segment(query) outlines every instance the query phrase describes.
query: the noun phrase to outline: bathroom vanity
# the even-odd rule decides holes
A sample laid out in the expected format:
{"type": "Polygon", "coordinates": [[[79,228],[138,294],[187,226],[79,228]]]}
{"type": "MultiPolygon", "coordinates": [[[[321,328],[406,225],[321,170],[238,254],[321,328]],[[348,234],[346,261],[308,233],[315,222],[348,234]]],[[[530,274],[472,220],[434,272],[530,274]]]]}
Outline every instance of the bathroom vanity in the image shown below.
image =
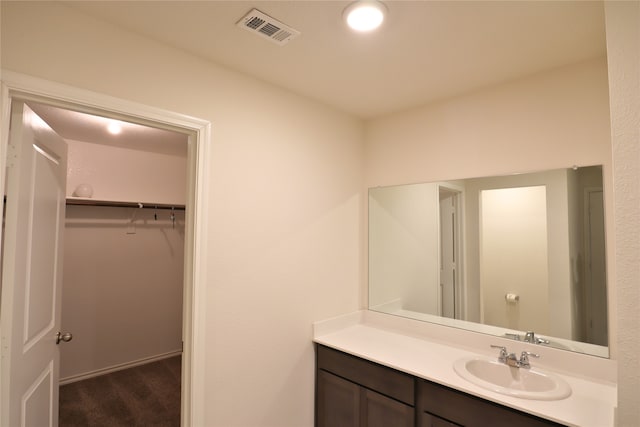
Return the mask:
{"type": "MultiPolygon", "coordinates": [[[[613,415],[616,398],[615,384],[601,379],[592,379],[553,372],[571,387],[570,395],[560,399],[525,398],[502,394],[478,386],[464,379],[454,371],[455,361],[476,357],[488,360],[497,359],[498,353],[486,344],[478,354],[464,347],[451,345],[420,335],[409,320],[364,311],[314,324],[314,337],[316,352],[316,427],[363,426],[451,427],[458,426],[554,426],[609,427],[614,425],[613,415]]],[[[542,358],[554,359],[554,353],[560,350],[546,348],[540,351],[542,358]]],[[[530,361],[535,370],[538,359],[530,361]]],[[[489,337],[501,345],[503,341],[489,337]]],[[[477,342],[468,342],[469,348],[477,342]]],[[[460,333],[452,330],[451,335],[460,333]]],[[[513,351],[523,351],[514,347],[513,351]]]]}
{"type": "Polygon", "coordinates": [[[317,427],[362,426],[430,427],[461,426],[524,427],[559,426],[560,424],[529,415],[452,389],[330,348],[322,345],[317,345],[317,427]]]}

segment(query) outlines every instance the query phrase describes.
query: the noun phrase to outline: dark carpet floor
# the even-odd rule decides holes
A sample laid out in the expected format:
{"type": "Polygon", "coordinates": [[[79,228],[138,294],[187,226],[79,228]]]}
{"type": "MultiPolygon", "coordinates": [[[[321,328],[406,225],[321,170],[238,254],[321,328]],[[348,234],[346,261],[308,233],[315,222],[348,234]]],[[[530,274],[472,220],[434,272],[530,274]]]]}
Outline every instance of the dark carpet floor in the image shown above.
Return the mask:
{"type": "Polygon", "coordinates": [[[59,427],[73,427],[90,426],[94,427],[137,426],[150,426],[167,427],[180,426],[181,357],[177,356],[159,361],[65,385],[60,387],[59,427]]]}

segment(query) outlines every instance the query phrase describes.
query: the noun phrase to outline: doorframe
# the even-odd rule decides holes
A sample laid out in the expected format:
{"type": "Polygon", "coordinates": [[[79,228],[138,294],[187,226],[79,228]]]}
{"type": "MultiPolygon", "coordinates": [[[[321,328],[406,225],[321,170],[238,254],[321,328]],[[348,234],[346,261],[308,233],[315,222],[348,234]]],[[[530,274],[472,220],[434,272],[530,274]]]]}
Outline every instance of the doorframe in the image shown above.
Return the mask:
{"type": "MultiPolygon", "coordinates": [[[[164,128],[188,134],[186,222],[185,238],[183,304],[183,339],[181,411],[181,425],[186,427],[204,425],[205,399],[205,358],[206,300],[207,218],[208,194],[205,187],[209,181],[208,167],[211,142],[211,123],[205,120],[110,96],[10,71],[0,70],[1,81],[0,126],[0,192],[4,195],[6,160],[9,137],[11,98],[42,103],[92,114],[119,119],[127,119],[141,124],[164,128]]],[[[0,388],[0,399],[4,399],[3,392],[0,388]]],[[[3,240],[0,228],[0,245],[3,240]]],[[[0,221],[4,215],[0,209],[0,221]]],[[[3,380],[0,376],[0,385],[3,380]]]]}
{"type": "MultiPolygon", "coordinates": [[[[442,227],[440,217],[440,194],[442,190],[449,192],[455,199],[456,206],[455,231],[455,255],[457,260],[456,265],[456,279],[454,289],[454,305],[455,319],[466,320],[467,316],[466,300],[465,243],[464,237],[465,233],[464,227],[465,221],[464,196],[465,192],[464,187],[448,182],[437,183],[438,203],[438,237],[439,241],[438,258],[438,283],[441,284],[441,273],[440,266],[442,265],[441,256],[441,229],[442,227]]],[[[439,315],[442,315],[442,291],[441,286],[438,286],[439,315]]]]}

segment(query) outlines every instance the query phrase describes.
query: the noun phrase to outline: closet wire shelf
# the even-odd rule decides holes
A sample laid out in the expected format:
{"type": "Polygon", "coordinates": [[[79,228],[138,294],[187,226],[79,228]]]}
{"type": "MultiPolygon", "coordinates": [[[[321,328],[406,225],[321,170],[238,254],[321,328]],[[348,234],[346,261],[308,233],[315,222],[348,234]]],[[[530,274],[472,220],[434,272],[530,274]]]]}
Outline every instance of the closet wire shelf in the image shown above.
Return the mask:
{"type": "Polygon", "coordinates": [[[128,207],[144,209],[164,209],[180,211],[185,209],[185,205],[173,204],[150,203],[136,202],[131,202],[109,201],[92,199],[66,198],[66,205],[98,206],[109,207],[128,207]]]}

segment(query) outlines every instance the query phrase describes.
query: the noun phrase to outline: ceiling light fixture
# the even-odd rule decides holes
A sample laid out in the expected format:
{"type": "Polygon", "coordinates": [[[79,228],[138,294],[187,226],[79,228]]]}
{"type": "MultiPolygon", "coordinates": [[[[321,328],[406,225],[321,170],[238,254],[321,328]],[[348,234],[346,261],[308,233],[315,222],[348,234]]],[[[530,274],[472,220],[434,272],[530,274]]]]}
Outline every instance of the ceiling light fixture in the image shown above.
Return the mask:
{"type": "Polygon", "coordinates": [[[359,32],[367,32],[377,29],[382,23],[386,14],[386,8],[384,4],[378,1],[372,0],[363,0],[351,4],[343,11],[343,16],[350,28],[359,32]]]}
{"type": "Polygon", "coordinates": [[[122,129],[122,127],[120,123],[116,121],[110,121],[110,122],[107,127],[108,132],[114,135],[117,135],[121,133],[122,129]]]}

